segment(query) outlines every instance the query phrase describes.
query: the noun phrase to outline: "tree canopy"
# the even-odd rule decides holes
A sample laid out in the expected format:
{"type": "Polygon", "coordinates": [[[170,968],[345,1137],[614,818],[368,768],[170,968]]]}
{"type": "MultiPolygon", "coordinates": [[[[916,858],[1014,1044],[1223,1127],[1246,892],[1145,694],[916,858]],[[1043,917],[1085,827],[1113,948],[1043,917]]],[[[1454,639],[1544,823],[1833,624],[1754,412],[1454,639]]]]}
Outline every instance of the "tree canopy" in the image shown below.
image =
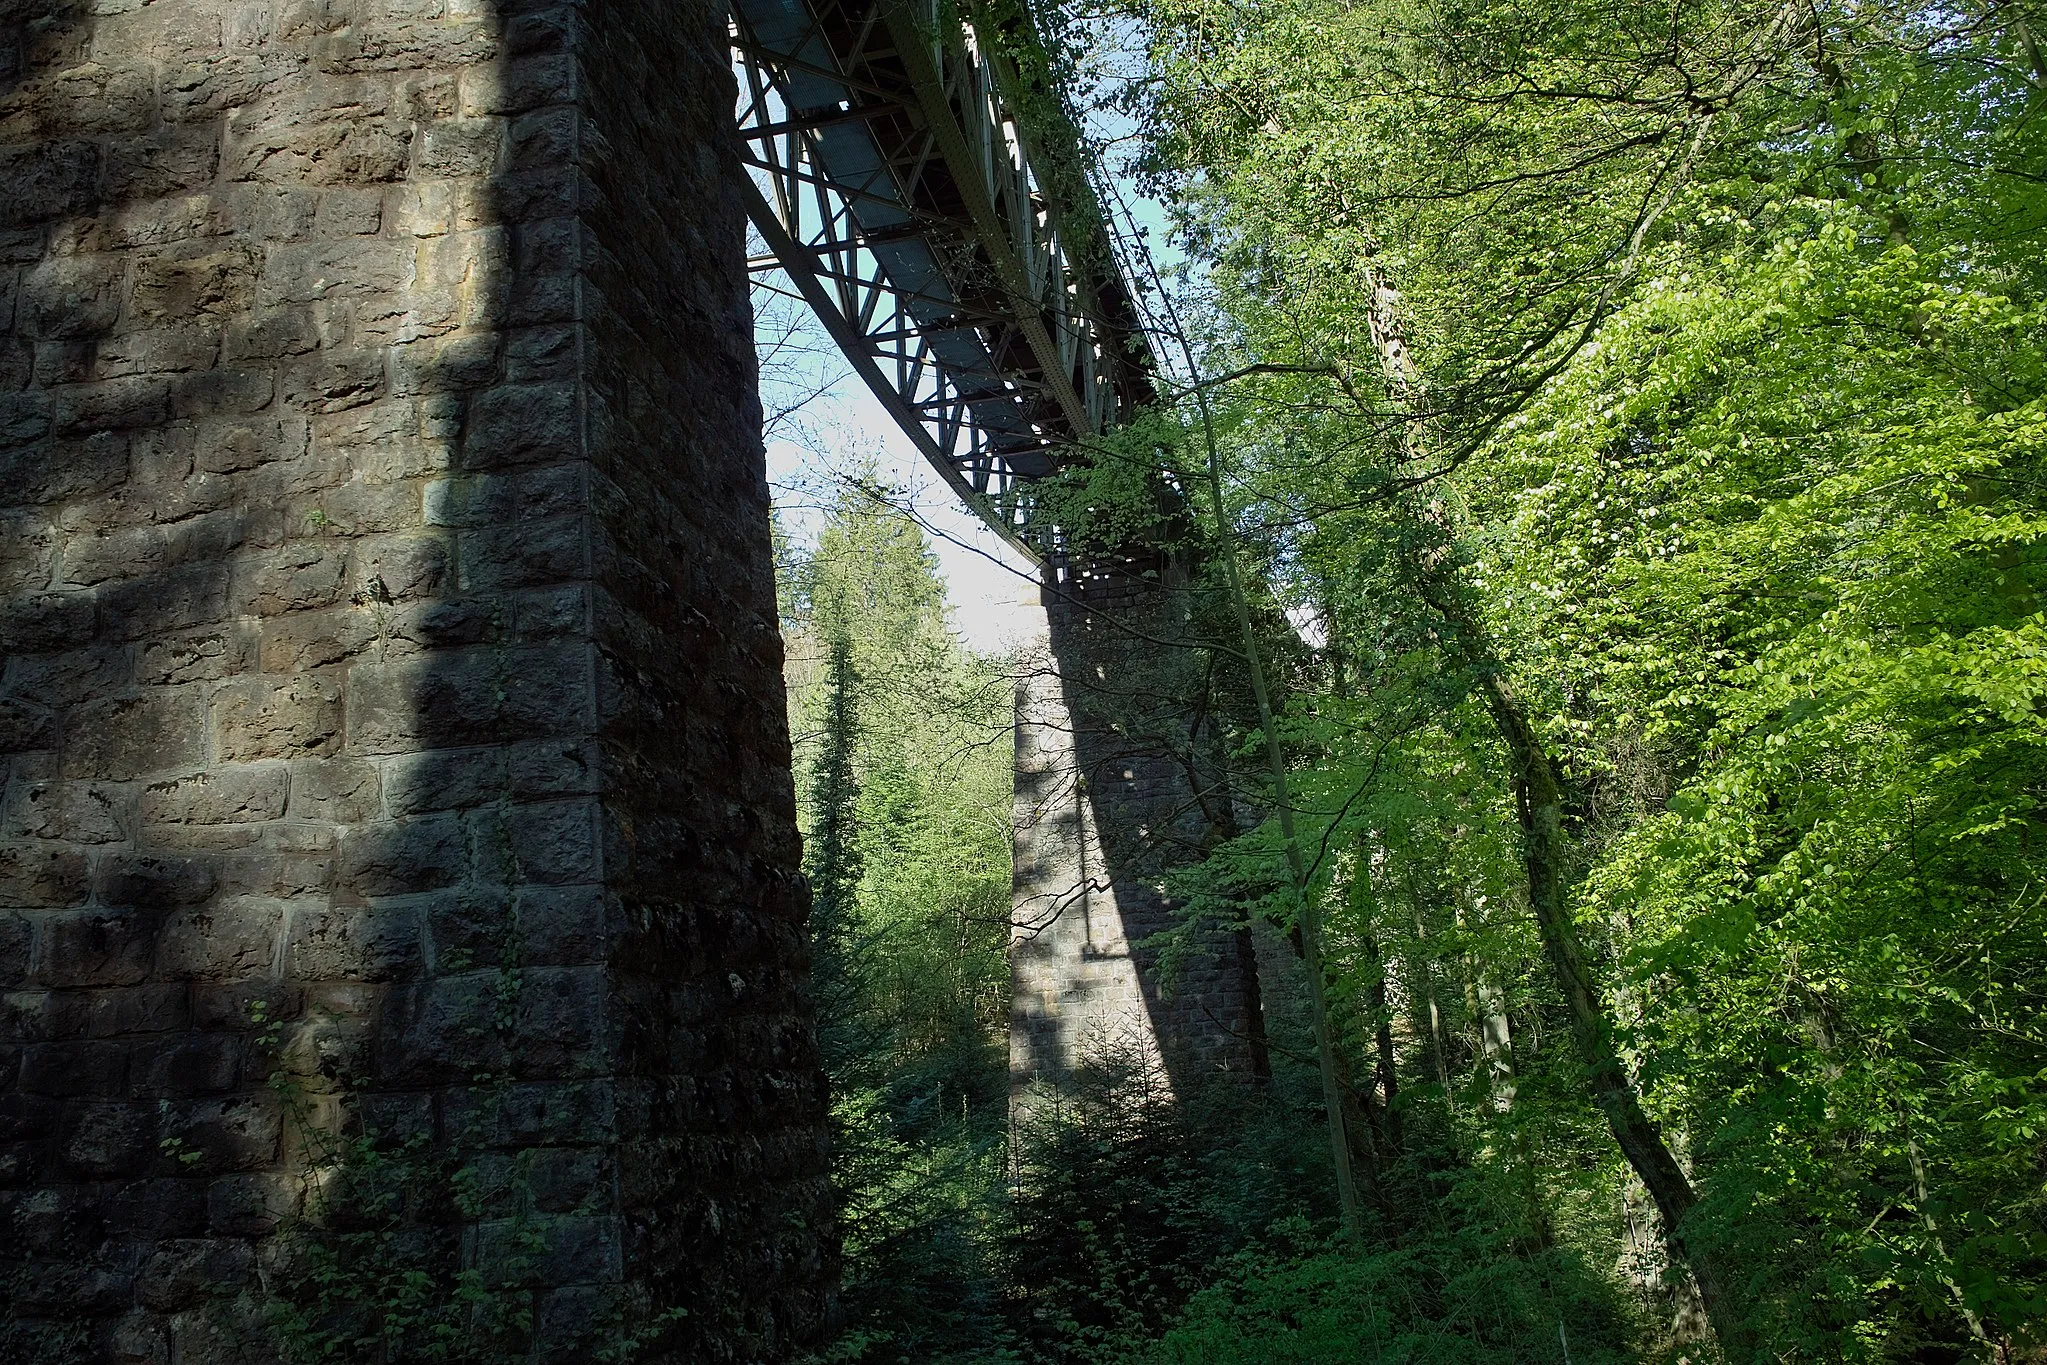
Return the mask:
{"type": "Polygon", "coordinates": [[[1646,1184],[1672,1255],[1670,1293],[1698,1293],[1731,1357],[1890,1359],[1927,1349],[2008,1350],[2042,1320],[2043,934],[2036,827],[2041,817],[2043,332],[2043,66],[2022,6],[1289,3],[1251,7],[1165,0],[1136,10],[1151,43],[1149,81],[1131,93],[1153,184],[1174,202],[1215,295],[1200,373],[1244,375],[1212,391],[1237,502],[1210,534],[1266,547],[1266,574],[1330,626],[1323,672],[1292,699],[1303,813],[1355,861],[1322,869],[1376,958],[1405,931],[1459,942],[1431,956],[1464,986],[1467,1084],[1491,1083],[1563,1034],[1574,1052],[1540,1089],[1522,1082],[1468,1140],[1544,1167],[1556,1201],[1646,1184]],[[1537,1106],[1590,1104],[1613,1134],[1596,1175],[1562,1152],[1504,1143],[1537,1106]]]}
{"type": "MultiPolygon", "coordinates": [[[[1107,44],[1138,58],[1098,90],[1148,192],[1169,206],[1186,266],[1155,313],[1163,400],[1045,497],[1075,536],[1171,535],[1198,565],[1189,630],[1218,658],[1214,699],[1235,728],[1233,780],[1255,818],[1173,886],[1191,913],[1319,934],[1328,1037],[1276,1035],[1271,1103],[1180,1117],[1077,1101],[1062,1177],[1034,1158],[1013,1165],[1007,1206],[977,1223],[991,1355],[956,1342],[926,1359],[1241,1361],[2009,1361],[2047,1350],[2047,314],[2047,62],[2032,5],[1611,0],[1132,0],[1041,17],[1069,78],[1107,44]],[[1317,1053],[1330,1067],[1337,1153],[1313,1141],[1317,1053]],[[1329,1166],[1356,1165],[1361,1214],[1341,1232],[1329,1166]],[[1093,1200],[1122,1240],[1086,1235],[1093,1200]]],[[[927,772],[947,740],[903,740],[886,677],[933,678],[943,619],[915,546],[848,504],[802,580],[820,671],[798,708],[820,740],[809,815],[820,904],[857,880],[861,932],[926,916],[957,839],[997,905],[998,836],[948,823],[932,783],[892,806],[890,773],[927,772]],[[841,805],[861,861],[828,867],[841,805]],[[835,643],[852,607],[898,612],[835,643]]],[[[971,979],[998,993],[994,937],[974,940],[971,979]]],[[[923,982],[952,948],[903,949],[923,982]]]]}

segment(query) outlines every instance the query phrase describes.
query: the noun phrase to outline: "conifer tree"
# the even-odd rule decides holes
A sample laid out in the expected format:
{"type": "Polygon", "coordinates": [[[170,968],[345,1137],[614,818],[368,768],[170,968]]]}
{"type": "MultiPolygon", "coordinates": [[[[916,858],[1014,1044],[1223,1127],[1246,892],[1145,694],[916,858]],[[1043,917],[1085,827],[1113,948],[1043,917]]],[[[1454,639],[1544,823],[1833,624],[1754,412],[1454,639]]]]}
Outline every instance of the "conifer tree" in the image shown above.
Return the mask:
{"type": "Polygon", "coordinates": [[[809,832],[805,849],[805,868],[812,894],[813,975],[828,1066],[846,1061],[844,1026],[853,1011],[855,986],[851,971],[849,936],[856,921],[858,890],[863,870],[859,823],[860,782],[854,766],[860,735],[858,708],[859,677],[852,659],[852,643],[842,621],[833,625],[822,681],[821,727],[808,796],[809,832]]]}

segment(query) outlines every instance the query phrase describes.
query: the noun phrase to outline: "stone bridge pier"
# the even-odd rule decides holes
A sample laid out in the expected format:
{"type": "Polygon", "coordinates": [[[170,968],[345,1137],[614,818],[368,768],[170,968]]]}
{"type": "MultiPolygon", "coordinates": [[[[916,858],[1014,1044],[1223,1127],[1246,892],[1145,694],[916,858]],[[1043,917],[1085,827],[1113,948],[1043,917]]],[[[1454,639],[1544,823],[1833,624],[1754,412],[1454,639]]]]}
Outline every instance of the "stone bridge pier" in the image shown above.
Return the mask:
{"type": "Polygon", "coordinates": [[[1212,689],[1207,652],[1188,644],[1188,588],[1177,564],[1151,557],[1048,567],[1041,590],[1048,629],[1025,664],[1017,691],[1010,1062],[1012,1097],[1024,1101],[1034,1085],[1065,1086],[1090,1069],[1114,1072],[1141,1067],[1181,1098],[1218,1079],[1261,1079],[1268,1073],[1257,959],[1249,932],[1185,919],[1169,890],[1167,878],[1236,830],[1216,725],[1207,703],[1212,689]]]}
{"type": "Polygon", "coordinates": [[[703,0],[25,0],[0,9],[0,1126],[0,1361],[177,1363],[276,1359],[278,1332],[391,1334],[397,1272],[427,1275],[422,1311],[482,1357],[573,1360],[640,1332],[656,1361],[780,1360],[826,1321],[832,1276],[823,1086],[807,1007],[805,909],[791,794],[724,13],[703,0]],[[336,1289],[304,1273],[322,1254],[359,1273],[336,1289]]]}

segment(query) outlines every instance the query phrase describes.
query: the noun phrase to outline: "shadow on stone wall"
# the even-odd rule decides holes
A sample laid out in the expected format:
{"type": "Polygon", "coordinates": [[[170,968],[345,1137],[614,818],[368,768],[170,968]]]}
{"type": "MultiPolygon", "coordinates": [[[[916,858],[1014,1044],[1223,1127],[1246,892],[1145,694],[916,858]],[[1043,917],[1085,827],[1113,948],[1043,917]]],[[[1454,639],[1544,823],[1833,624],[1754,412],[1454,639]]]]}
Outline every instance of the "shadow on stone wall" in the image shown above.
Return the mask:
{"type": "MultiPolygon", "coordinates": [[[[0,366],[0,989],[0,1195],[5,1357],[157,1361],[264,1357],[266,1308],[345,1306],[294,1286],[292,1227],[377,1225],[379,1213],[345,1207],[352,1177],[305,1173],[374,1150],[419,1170],[388,1237],[343,1253],[447,1276],[468,1267],[553,1359],[666,1308],[689,1310],[659,1342],[674,1359],[771,1359],[820,1327],[830,1281],[821,1086],[803,995],[804,939],[737,203],[722,22],[707,6],[159,3],[41,4],[11,23],[13,70],[0,87],[0,220],[12,330],[0,366]]],[[[485,1350],[490,1324],[451,1307],[485,1350]]]]}
{"type": "Polygon", "coordinates": [[[1268,1074],[1256,958],[1247,932],[1215,923],[1188,926],[1182,905],[1166,893],[1169,874],[1194,864],[1237,830],[1206,653],[1191,639],[1185,576],[1170,567],[1147,578],[1111,570],[1063,574],[1046,588],[1048,636],[1019,684],[1011,1050],[1012,1089],[1036,1080],[1056,1084],[1080,1068],[1122,1065],[1160,1068],[1182,1098],[1219,1077],[1262,1081],[1268,1074]]]}

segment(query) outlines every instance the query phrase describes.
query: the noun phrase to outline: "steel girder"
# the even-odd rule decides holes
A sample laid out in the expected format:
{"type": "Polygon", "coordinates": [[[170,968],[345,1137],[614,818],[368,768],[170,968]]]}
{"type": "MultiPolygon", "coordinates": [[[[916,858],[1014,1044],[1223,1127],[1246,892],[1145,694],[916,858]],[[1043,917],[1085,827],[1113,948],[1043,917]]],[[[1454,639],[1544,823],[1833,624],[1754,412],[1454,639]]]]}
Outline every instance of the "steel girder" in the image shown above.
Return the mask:
{"type": "MultiPolygon", "coordinates": [[[[1076,444],[1109,428],[1152,397],[1150,353],[1079,160],[1076,142],[1049,92],[1028,90],[998,44],[940,0],[734,0],[732,26],[742,155],[749,168],[749,213],[773,255],[755,265],[783,268],[877,398],[959,496],[1000,534],[1038,560],[1050,528],[1033,526],[1031,484],[1067,462],[1076,444]]],[[[1035,41],[1013,19],[1010,41],[1035,41]]]]}

